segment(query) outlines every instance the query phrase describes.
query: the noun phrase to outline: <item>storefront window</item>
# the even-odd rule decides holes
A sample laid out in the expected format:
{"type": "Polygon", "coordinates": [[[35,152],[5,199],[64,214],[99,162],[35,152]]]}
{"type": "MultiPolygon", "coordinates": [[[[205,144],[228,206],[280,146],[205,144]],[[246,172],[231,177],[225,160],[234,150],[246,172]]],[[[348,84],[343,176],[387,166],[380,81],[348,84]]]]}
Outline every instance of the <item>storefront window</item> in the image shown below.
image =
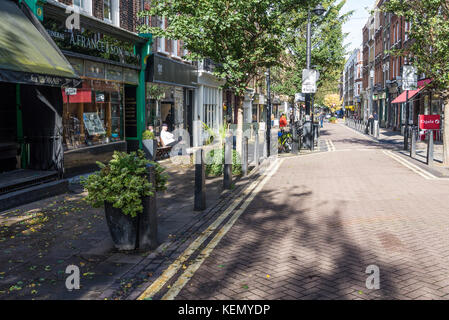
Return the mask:
{"type": "Polygon", "coordinates": [[[440,114],[442,114],[442,103],[437,94],[432,93],[431,98],[431,114],[435,115],[440,114]]]}
{"type": "Polygon", "coordinates": [[[257,116],[258,114],[258,105],[254,104],[252,104],[252,122],[256,123],[257,122],[258,122],[257,116]]]}
{"type": "Polygon", "coordinates": [[[64,146],[66,150],[75,149],[95,145],[108,143],[123,140],[123,85],[116,83],[98,80],[83,80],[83,87],[71,93],[63,91],[63,96],[64,146]]]}
{"type": "Polygon", "coordinates": [[[266,117],[267,117],[266,113],[266,109],[265,105],[259,105],[259,122],[266,122],[266,117]]]}
{"type": "Polygon", "coordinates": [[[206,87],[204,87],[203,106],[204,121],[208,127],[213,128],[218,128],[217,117],[218,119],[218,103],[217,105],[218,99],[218,93],[219,95],[218,89],[206,87]]]}

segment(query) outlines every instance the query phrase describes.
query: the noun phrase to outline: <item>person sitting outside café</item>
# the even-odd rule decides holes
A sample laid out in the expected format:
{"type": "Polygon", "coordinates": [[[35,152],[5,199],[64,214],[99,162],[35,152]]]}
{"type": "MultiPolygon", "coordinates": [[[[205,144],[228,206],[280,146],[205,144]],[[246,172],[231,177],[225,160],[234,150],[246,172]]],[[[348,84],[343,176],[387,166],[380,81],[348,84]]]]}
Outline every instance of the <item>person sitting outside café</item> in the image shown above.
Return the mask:
{"type": "Polygon", "coordinates": [[[170,147],[172,147],[178,142],[174,139],[174,135],[168,131],[168,125],[164,123],[162,126],[162,131],[161,129],[160,137],[164,145],[170,147]]]}

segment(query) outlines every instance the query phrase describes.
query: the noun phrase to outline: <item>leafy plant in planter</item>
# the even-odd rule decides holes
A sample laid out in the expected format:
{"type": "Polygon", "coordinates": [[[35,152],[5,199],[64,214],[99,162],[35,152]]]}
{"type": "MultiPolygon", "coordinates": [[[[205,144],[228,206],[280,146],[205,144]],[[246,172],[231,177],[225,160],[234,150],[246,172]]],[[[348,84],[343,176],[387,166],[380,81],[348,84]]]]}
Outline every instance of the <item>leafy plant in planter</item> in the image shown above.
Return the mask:
{"type": "MultiPolygon", "coordinates": [[[[215,149],[210,151],[206,154],[206,175],[211,176],[221,176],[223,173],[225,158],[224,152],[224,148],[215,149]]],[[[241,175],[242,171],[240,156],[236,150],[232,150],[232,175],[241,175]]]]}
{"type": "MultiPolygon", "coordinates": [[[[215,142],[222,147],[209,151],[206,155],[206,175],[211,176],[219,176],[223,174],[224,166],[224,151],[223,144],[224,144],[227,131],[227,126],[220,126],[218,132],[216,132],[210,128],[207,124],[203,122],[202,124],[205,131],[208,132],[208,138],[205,143],[205,145],[209,145],[215,142]]],[[[233,160],[232,173],[234,175],[240,175],[242,172],[240,156],[236,150],[232,150],[232,162],[233,160]]]]}
{"type": "Polygon", "coordinates": [[[156,141],[154,132],[147,130],[145,130],[142,134],[142,146],[146,156],[152,161],[156,160],[157,140],[156,141]]]}
{"type": "Polygon", "coordinates": [[[129,154],[124,152],[115,152],[108,164],[97,162],[101,170],[80,181],[88,191],[88,195],[86,201],[94,207],[98,207],[105,206],[105,212],[112,237],[116,245],[120,249],[135,249],[140,229],[145,228],[143,225],[139,225],[139,221],[149,220],[139,216],[148,213],[143,210],[150,196],[153,196],[155,191],[161,191],[166,189],[167,176],[164,172],[164,169],[157,163],[147,160],[143,152],[139,150],[137,153],[133,152],[129,154]],[[155,186],[148,181],[148,176],[147,165],[151,163],[154,167],[155,179],[155,186]]]}
{"type": "Polygon", "coordinates": [[[151,140],[155,139],[155,137],[154,132],[153,132],[149,130],[145,130],[142,134],[142,140],[151,140]]]}
{"type": "Polygon", "coordinates": [[[331,117],[329,120],[329,122],[334,123],[338,120],[337,119],[336,117],[331,117]]]}

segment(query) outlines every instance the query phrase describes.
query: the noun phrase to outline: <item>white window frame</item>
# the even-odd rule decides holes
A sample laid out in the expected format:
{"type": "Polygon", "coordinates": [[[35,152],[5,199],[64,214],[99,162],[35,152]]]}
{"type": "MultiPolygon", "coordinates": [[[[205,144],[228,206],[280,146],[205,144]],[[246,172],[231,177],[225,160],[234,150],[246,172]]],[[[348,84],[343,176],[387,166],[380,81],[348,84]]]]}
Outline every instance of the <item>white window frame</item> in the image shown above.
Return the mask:
{"type": "Polygon", "coordinates": [[[171,47],[172,51],[172,56],[179,57],[178,52],[178,48],[179,44],[178,40],[172,40],[172,49],[171,47]]]}
{"type": "Polygon", "coordinates": [[[77,9],[80,13],[84,13],[90,15],[92,15],[92,0],[73,0],[73,8],[77,9]],[[77,1],[79,4],[74,3],[77,1]]]}
{"type": "MultiPolygon", "coordinates": [[[[157,51],[160,52],[168,54],[165,45],[166,40],[165,37],[161,37],[157,38],[157,51]]],[[[166,27],[165,18],[166,17],[157,17],[157,19],[158,27],[162,28],[164,31],[166,27]]]]}
{"type": "Polygon", "coordinates": [[[103,0],[103,18],[106,22],[111,23],[112,23],[113,14],[112,11],[112,0],[103,0]],[[108,6],[109,8],[109,15],[111,16],[107,17],[105,15],[105,7],[108,6]]]}
{"type": "Polygon", "coordinates": [[[399,33],[400,29],[399,31],[400,26],[398,22],[396,25],[396,30],[397,28],[396,33],[397,40],[396,38],[396,43],[398,43],[400,39],[399,38],[399,33]]]}
{"type": "Polygon", "coordinates": [[[396,59],[394,57],[392,61],[392,65],[393,69],[392,67],[393,73],[392,75],[394,79],[396,75],[395,63],[396,59]]]}

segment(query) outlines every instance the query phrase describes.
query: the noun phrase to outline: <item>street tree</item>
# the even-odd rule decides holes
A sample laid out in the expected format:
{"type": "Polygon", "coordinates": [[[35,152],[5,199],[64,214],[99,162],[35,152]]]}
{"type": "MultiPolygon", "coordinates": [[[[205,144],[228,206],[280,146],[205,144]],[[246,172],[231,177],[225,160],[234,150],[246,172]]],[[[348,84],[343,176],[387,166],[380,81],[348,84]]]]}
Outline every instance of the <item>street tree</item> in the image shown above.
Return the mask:
{"type": "Polygon", "coordinates": [[[411,27],[408,36],[411,40],[409,45],[399,50],[392,50],[392,54],[404,56],[408,57],[410,62],[417,68],[419,74],[424,74],[433,81],[428,86],[441,96],[444,103],[444,116],[443,157],[444,165],[449,165],[449,18],[449,2],[446,0],[391,0],[384,4],[383,10],[405,18],[405,20],[411,23],[411,27]]]}
{"type": "Polygon", "coordinates": [[[239,147],[243,121],[243,105],[244,95],[250,82],[261,71],[279,64],[279,57],[285,48],[282,39],[286,37],[287,30],[286,26],[291,15],[305,10],[305,4],[316,5],[319,0],[184,0],[180,1],[166,0],[152,0],[150,9],[139,13],[139,16],[154,16],[165,17],[168,21],[168,25],[165,29],[144,25],[140,26],[139,31],[151,33],[156,37],[182,40],[188,52],[186,58],[190,60],[200,60],[208,57],[218,65],[214,72],[217,77],[225,80],[225,87],[235,90],[238,100],[238,119],[237,142],[239,147]]]}
{"type": "MultiPolygon", "coordinates": [[[[346,36],[342,29],[343,24],[349,19],[353,12],[341,13],[342,8],[347,0],[325,0],[320,2],[326,10],[326,14],[322,16],[311,15],[312,31],[312,38],[311,63],[313,67],[318,70],[320,74],[320,78],[317,84],[318,90],[316,96],[315,102],[319,104],[323,104],[325,95],[331,92],[338,92],[338,84],[345,62],[345,57],[347,49],[343,42],[346,36]]],[[[291,96],[297,92],[301,92],[302,86],[302,71],[306,66],[306,36],[308,12],[305,10],[295,12],[290,18],[286,27],[289,31],[286,37],[283,39],[284,45],[288,50],[288,55],[280,62],[284,62],[275,68],[281,69],[276,74],[281,75],[277,78],[273,78],[274,91],[291,96]]]]}
{"type": "Polygon", "coordinates": [[[327,107],[332,111],[330,112],[335,112],[337,109],[338,108],[342,106],[342,101],[340,98],[339,94],[333,93],[331,94],[326,94],[324,98],[324,105],[327,107]]]}

